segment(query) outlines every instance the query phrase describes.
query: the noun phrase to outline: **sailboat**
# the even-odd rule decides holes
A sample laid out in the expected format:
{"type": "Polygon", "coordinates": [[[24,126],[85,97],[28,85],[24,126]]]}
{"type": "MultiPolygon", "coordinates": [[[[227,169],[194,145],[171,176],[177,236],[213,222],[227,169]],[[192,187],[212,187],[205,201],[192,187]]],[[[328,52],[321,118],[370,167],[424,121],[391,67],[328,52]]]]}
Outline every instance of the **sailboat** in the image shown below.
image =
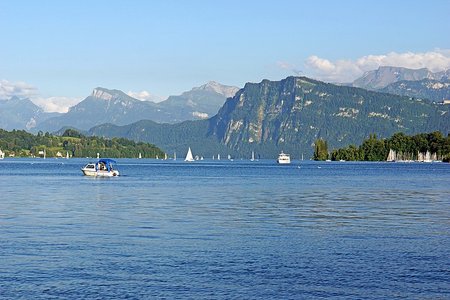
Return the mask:
{"type": "Polygon", "coordinates": [[[193,162],[194,160],[191,149],[189,146],[188,150],[185,160],[185,161],[189,162],[193,162]]]}
{"type": "Polygon", "coordinates": [[[392,149],[390,149],[388,156],[386,160],[386,161],[391,162],[393,162],[397,160],[396,155],[396,151],[395,151],[392,149]]]}
{"type": "Polygon", "coordinates": [[[138,158],[141,159],[142,158],[142,154],[140,152],[138,158]]]}
{"type": "Polygon", "coordinates": [[[69,154],[67,150],[66,153],[66,159],[69,159],[69,154]]]}
{"type": "Polygon", "coordinates": [[[173,160],[175,161],[177,159],[176,154],[176,152],[174,152],[174,155],[173,160]]]}
{"type": "Polygon", "coordinates": [[[0,148],[0,159],[4,159],[5,155],[5,154],[0,148]]]}
{"type": "Polygon", "coordinates": [[[252,151],[251,161],[254,161],[255,159],[254,155],[254,151],[252,151]]]}

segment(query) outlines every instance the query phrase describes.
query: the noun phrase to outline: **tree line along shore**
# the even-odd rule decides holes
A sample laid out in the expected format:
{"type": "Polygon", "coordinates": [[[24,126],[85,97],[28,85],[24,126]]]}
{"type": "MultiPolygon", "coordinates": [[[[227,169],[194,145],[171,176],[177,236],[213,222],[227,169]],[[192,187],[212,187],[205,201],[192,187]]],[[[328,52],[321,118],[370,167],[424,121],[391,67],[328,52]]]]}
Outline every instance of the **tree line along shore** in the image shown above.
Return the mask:
{"type": "Polygon", "coordinates": [[[135,158],[139,157],[146,158],[164,157],[164,152],[154,145],[148,143],[136,142],[123,138],[117,138],[107,139],[100,137],[88,137],[72,129],[68,129],[60,136],[56,136],[49,133],[45,133],[39,132],[36,136],[23,130],[17,130],[7,131],[0,129],[0,150],[2,150],[5,156],[16,157],[82,157],[96,157],[98,152],[103,157],[126,158],[135,158]]]}
{"type": "Polygon", "coordinates": [[[350,145],[346,147],[328,151],[328,144],[326,140],[321,139],[315,140],[314,160],[353,161],[439,161],[450,162],[450,133],[445,137],[438,131],[428,133],[424,133],[413,135],[406,135],[403,133],[397,133],[386,139],[378,139],[375,134],[364,140],[360,146],[350,145]]]}

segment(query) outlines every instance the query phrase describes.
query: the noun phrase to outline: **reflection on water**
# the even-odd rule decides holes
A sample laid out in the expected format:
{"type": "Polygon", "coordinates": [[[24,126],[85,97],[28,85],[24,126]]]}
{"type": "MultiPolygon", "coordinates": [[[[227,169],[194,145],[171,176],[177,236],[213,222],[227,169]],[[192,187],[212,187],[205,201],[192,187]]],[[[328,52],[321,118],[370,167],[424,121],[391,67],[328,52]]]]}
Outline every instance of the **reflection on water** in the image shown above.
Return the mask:
{"type": "Polygon", "coordinates": [[[198,162],[192,163],[146,160],[119,160],[118,168],[124,176],[116,178],[94,178],[82,176],[80,169],[87,160],[44,160],[17,159],[0,161],[0,256],[0,289],[4,298],[204,298],[355,298],[450,298],[448,254],[450,209],[450,164],[342,163],[295,162],[288,166],[279,166],[271,161],[198,162]]]}

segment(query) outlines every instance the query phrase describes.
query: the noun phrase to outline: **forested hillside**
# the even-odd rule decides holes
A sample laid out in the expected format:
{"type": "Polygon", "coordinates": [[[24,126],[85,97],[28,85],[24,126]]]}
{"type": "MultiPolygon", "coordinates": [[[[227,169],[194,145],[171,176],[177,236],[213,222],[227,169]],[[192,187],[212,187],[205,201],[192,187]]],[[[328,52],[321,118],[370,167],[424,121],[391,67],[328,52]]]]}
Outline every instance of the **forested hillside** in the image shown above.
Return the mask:
{"type": "Polygon", "coordinates": [[[33,157],[43,156],[43,151],[47,157],[66,157],[67,153],[71,157],[96,157],[98,152],[101,157],[123,158],[127,157],[131,158],[136,157],[141,153],[142,157],[153,158],[157,156],[163,157],[164,153],[160,149],[153,145],[141,142],[136,142],[123,138],[117,138],[107,139],[100,137],[87,137],[71,129],[66,130],[62,136],[55,136],[48,133],[40,133],[34,135],[22,130],[7,131],[0,129],[0,149],[8,156],[33,157]]]}

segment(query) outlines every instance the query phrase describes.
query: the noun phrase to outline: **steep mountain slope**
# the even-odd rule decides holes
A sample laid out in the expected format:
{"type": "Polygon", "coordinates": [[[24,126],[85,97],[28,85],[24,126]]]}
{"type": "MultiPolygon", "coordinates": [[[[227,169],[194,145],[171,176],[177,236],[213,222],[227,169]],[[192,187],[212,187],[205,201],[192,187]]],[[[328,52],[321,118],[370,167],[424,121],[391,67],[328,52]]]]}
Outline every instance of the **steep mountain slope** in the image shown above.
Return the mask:
{"type": "Polygon", "coordinates": [[[297,158],[303,153],[307,155],[312,154],[314,140],[318,138],[326,138],[331,148],[361,143],[363,139],[374,133],[381,137],[388,137],[397,132],[404,132],[410,134],[440,130],[446,135],[450,130],[449,105],[438,105],[423,100],[383,93],[379,93],[357,88],[333,85],[317,81],[304,77],[289,77],[280,81],[271,81],[265,80],[260,83],[247,83],[243,89],[239,90],[233,98],[228,99],[217,115],[208,120],[189,122],[172,125],[141,122],[123,126],[104,125],[91,129],[90,134],[108,136],[119,136],[154,143],[168,152],[177,151],[195,144],[199,146],[200,155],[207,157],[217,154],[219,149],[237,156],[248,157],[252,150],[264,157],[273,157],[281,150],[287,151],[297,158]]]}
{"type": "Polygon", "coordinates": [[[210,120],[210,133],[218,138],[220,142],[230,148],[240,152],[247,152],[253,148],[264,148],[264,152],[274,153],[276,149],[286,149],[293,152],[310,152],[312,143],[319,137],[326,139],[332,147],[342,146],[360,142],[374,132],[383,138],[400,131],[407,133],[430,132],[434,130],[441,130],[445,133],[450,132],[449,106],[431,104],[426,101],[419,100],[382,93],[373,92],[357,88],[333,85],[301,77],[289,77],[280,81],[271,81],[265,80],[257,84],[249,83],[232,98],[228,100],[215,117],[210,120]]]}
{"type": "Polygon", "coordinates": [[[37,123],[45,120],[49,118],[54,117],[60,115],[57,113],[47,113],[28,99],[20,99],[17,97],[13,97],[8,100],[0,100],[0,128],[7,130],[17,129],[20,130],[31,130],[35,127],[37,123]]]}
{"type": "Polygon", "coordinates": [[[384,88],[379,90],[379,91],[393,94],[425,99],[436,102],[441,102],[445,99],[450,99],[450,80],[444,80],[440,81],[431,79],[425,79],[417,81],[401,81],[390,84],[384,88]]]}

